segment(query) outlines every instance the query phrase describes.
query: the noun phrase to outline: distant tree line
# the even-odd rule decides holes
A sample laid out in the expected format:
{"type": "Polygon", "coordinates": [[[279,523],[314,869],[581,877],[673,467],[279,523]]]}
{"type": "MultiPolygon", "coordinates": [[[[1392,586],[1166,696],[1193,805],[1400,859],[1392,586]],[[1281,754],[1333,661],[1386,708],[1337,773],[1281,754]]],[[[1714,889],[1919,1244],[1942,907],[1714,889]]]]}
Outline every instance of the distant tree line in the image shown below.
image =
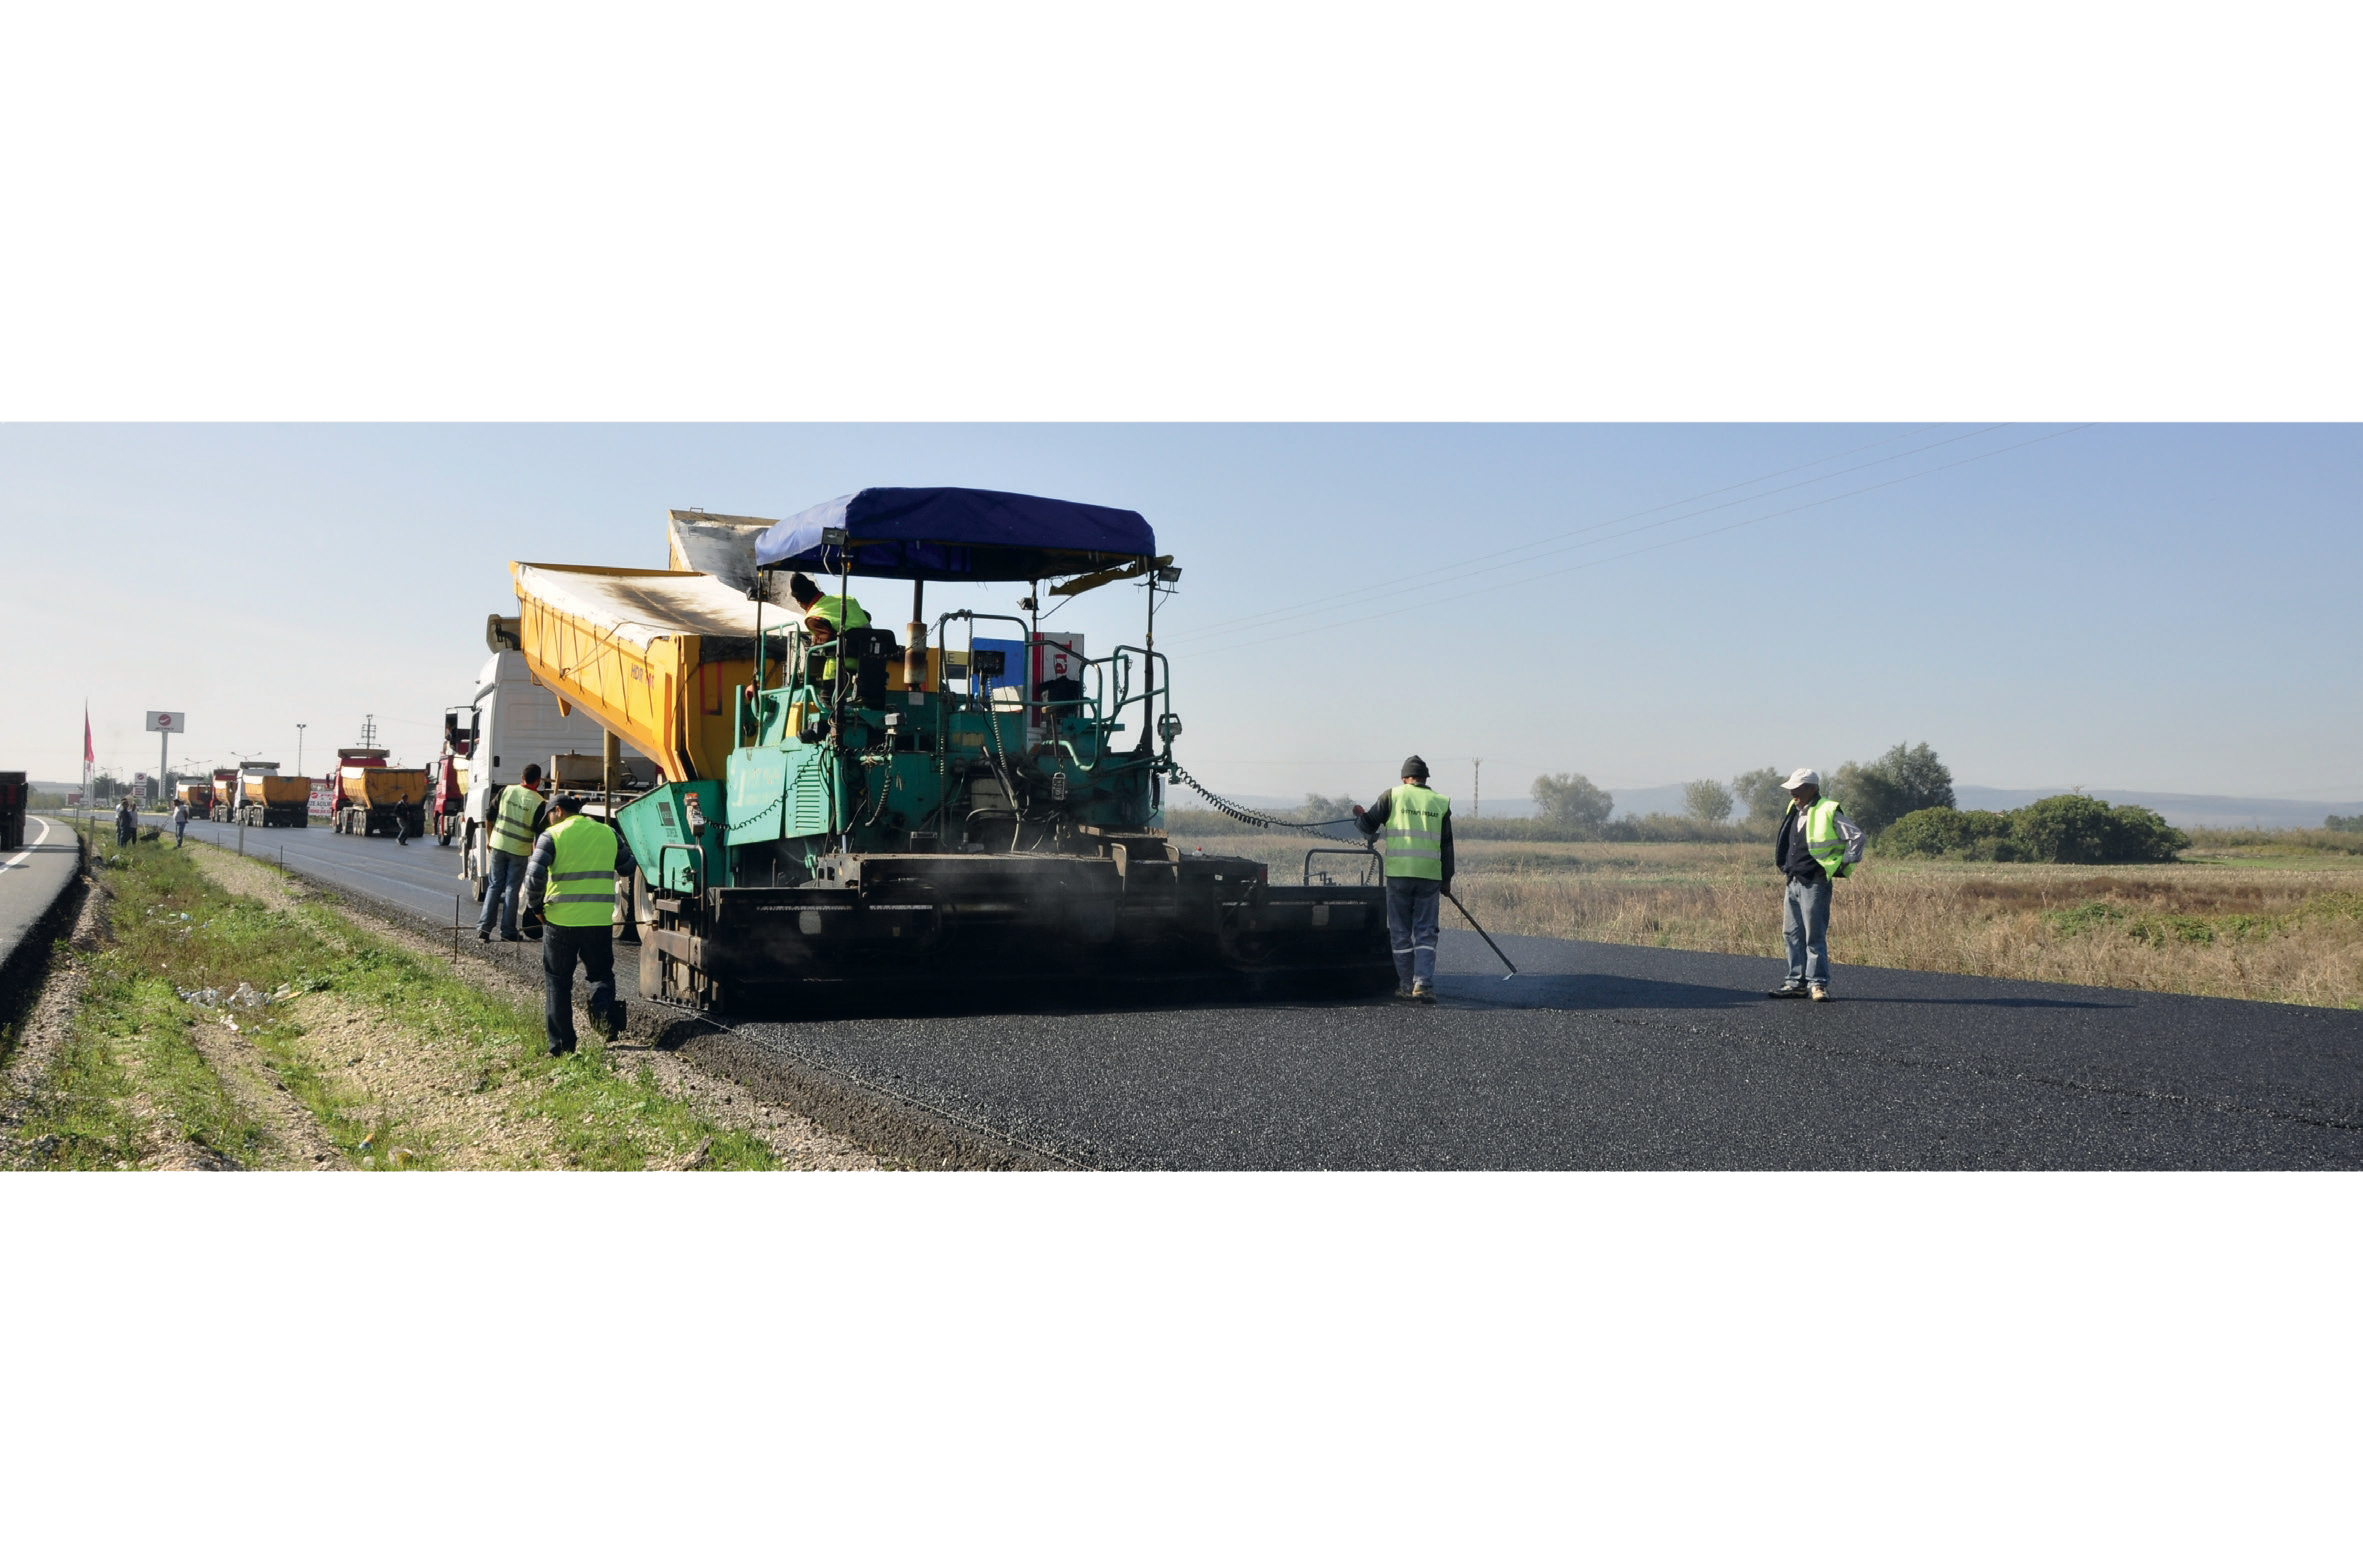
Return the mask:
{"type": "MultiPolygon", "coordinates": [[[[1823,792],[1840,803],[1883,853],[1903,856],[2083,864],[2164,862],[2189,846],[2189,837],[2143,806],[2117,806],[2078,795],[2055,796],[2012,812],[1960,811],[1950,771],[1927,742],[1895,745],[1871,762],[1848,761],[1825,778],[1823,792]]],[[[1727,835],[1727,823],[1740,812],[1745,828],[1774,831],[1791,805],[1782,770],[1767,767],[1745,772],[1726,782],[1702,778],[1683,785],[1686,810],[1700,837],[1727,835]]],[[[1623,836],[1610,821],[1614,798],[1578,773],[1538,776],[1531,792],[1543,820],[1579,836],[1623,836]]],[[[2349,819],[2363,833],[2363,818],[2332,818],[2327,825],[2338,831],[2349,819]]],[[[1635,837],[1678,837],[1665,826],[1635,837]]],[[[1651,817],[1649,821],[1670,824],[1677,819],[1651,817]]]]}
{"type": "Polygon", "coordinates": [[[2326,816],[2324,826],[2327,831],[2363,834],[2363,814],[2348,816],[2331,815],[2326,816]]]}

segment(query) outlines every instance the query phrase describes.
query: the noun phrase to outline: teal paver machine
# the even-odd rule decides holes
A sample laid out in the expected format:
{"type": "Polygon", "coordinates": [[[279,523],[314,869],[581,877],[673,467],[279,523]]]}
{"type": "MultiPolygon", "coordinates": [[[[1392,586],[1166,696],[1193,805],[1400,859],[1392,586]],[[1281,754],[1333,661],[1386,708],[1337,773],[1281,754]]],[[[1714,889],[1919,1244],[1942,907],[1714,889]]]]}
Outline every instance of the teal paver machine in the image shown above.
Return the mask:
{"type": "Polygon", "coordinates": [[[1381,888],[1305,876],[1302,886],[1274,885],[1261,859],[1178,851],[1164,833],[1163,795],[1177,773],[1169,664],[1155,649],[1155,601],[1180,575],[1138,512],[968,488],[875,488],[777,522],[756,538],[754,676],[730,695],[737,728],[723,777],[670,780],[622,808],[617,820],[637,859],[643,995],[703,1010],[770,1011],[816,1001],[893,1004],[909,992],[943,987],[993,1007],[1017,983],[1038,1003],[1042,984],[1204,975],[1362,994],[1394,987],[1381,888]],[[1040,628],[1040,603],[1122,581],[1147,587],[1143,641],[1094,656],[1040,628]],[[808,631],[784,589],[789,572],[804,572],[824,594],[859,596],[880,579],[911,583],[912,613],[899,642],[885,626],[808,631]],[[1024,616],[958,608],[924,619],[927,590],[1025,582],[1024,616]]]}

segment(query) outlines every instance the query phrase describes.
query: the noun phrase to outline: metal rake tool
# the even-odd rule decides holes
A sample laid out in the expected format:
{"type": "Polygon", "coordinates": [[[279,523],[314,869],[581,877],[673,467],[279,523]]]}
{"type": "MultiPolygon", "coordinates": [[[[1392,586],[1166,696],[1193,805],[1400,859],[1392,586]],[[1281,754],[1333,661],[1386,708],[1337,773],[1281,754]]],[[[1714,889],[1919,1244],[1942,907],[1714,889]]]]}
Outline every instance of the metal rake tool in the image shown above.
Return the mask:
{"type": "Polygon", "coordinates": [[[1482,928],[1457,897],[1447,891],[1443,894],[1500,959],[1508,970],[1503,977],[1505,982],[1518,975],[1517,967],[1482,928]]]}

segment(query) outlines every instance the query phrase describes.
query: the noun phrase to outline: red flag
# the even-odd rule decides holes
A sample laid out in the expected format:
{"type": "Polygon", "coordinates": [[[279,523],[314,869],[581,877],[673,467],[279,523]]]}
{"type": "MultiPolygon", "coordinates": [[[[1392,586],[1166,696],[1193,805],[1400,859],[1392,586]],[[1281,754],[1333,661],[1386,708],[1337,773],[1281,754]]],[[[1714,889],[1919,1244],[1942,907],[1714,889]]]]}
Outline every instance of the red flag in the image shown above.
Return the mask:
{"type": "Polygon", "coordinates": [[[86,769],[94,764],[95,758],[89,717],[86,702],[85,723],[85,765],[86,769]]]}

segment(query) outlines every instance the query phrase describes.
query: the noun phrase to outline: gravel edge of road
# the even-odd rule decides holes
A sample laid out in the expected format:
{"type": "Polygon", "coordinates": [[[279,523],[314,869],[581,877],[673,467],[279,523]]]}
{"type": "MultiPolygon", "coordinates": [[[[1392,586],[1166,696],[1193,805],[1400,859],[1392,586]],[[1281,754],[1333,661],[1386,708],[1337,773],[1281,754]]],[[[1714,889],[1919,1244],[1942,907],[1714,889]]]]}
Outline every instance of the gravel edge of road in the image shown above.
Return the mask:
{"type": "MultiPolygon", "coordinates": [[[[725,1024],[639,997],[636,980],[637,946],[624,946],[617,951],[617,982],[627,1010],[626,1034],[658,1050],[678,1053],[708,1075],[735,1083],[751,1095],[794,1112],[896,1164],[920,1169],[986,1171],[1077,1169],[1083,1167],[1049,1152],[1028,1147],[989,1129],[965,1125],[896,1094],[742,1039],[725,1024]]],[[[271,868],[314,889],[319,897],[447,947],[454,932],[401,905],[274,862],[271,868]]],[[[477,943],[470,932],[461,932],[461,957],[504,970],[540,989],[539,943],[477,943]]]]}

